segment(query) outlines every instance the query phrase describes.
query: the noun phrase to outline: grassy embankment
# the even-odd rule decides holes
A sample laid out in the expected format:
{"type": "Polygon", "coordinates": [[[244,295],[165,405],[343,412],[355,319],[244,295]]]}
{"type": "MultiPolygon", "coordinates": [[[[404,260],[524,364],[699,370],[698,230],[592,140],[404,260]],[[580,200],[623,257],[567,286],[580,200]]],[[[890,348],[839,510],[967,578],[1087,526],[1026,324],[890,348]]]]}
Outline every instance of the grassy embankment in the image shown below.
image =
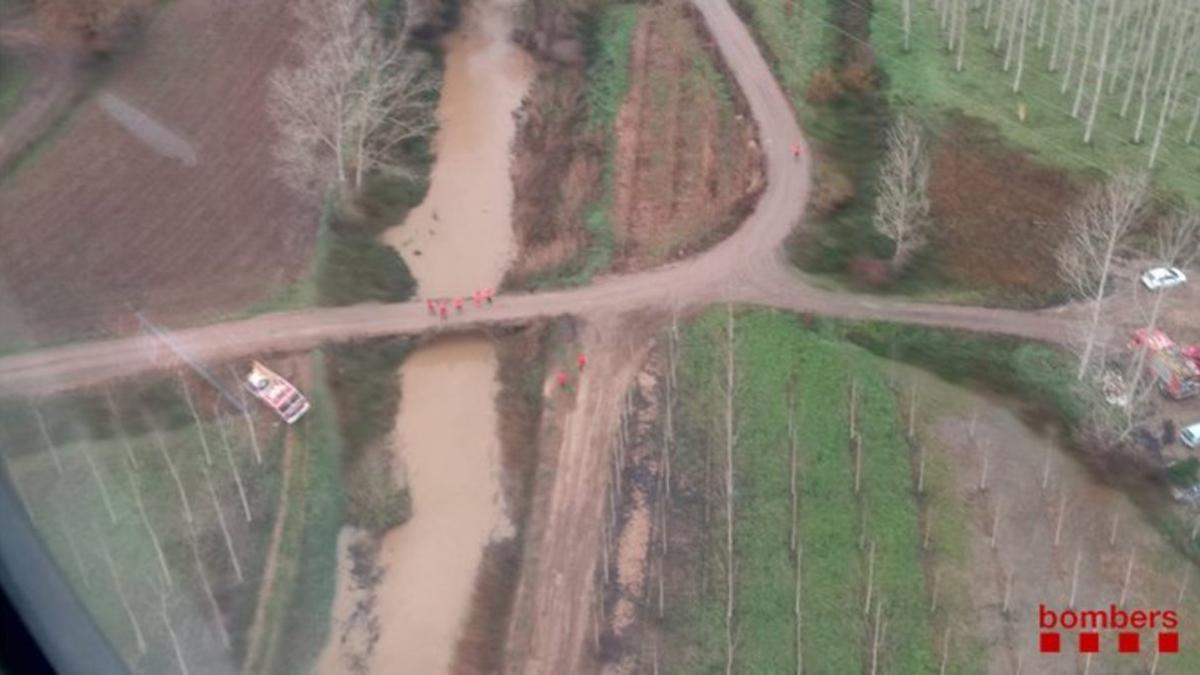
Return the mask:
{"type": "MultiPolygon", "coordinates": [[[[734,452],[735,496],[735,668],[748,672],[786,672],[795,669],[794,560],[789,550],[790,512],[786,393],[790,380],[795,382],[799,428],[799,541],[803,542],[802,602],[804,667],[812,672],[860,672],[870,660],[870,622],[864,615],[870,541],[876,544],[873,593],[882,595],[888,628],[880,659],[885,671],[929,672],[937,669],[935,631],[950,622],[969,626],[963,587],[942,589],[958,598],[930,617],[927,593],[929,560],[921,557],[920,501],[914,493],[911,470],[912,453],[901,429],[896,402],[887,384],[883,362],[857,347],[805,330],[798,319],[765,311],[736,315],[736,388],[737,446],[734,452]],[[857,381],[860,432],[863,438],[861,493],[854,494],[854,457],[848,443],[848,387],[857,381]]],[[[678,476],[675,527],[693,532],[703,541],[672,545],[688,572],[675,576],[685,587],[672,591],[679,608],[669,610],[665,624],[668,666],[688,672],[719,672],[724,664],[723,618],[725,595],[723,496],[716,486],[723,463],[721,442],[724,312],[715,311],[698,318],[684,333],[679,387],[690,394],[681,404],[682,429],[673,473],[678,476]],[[711,521],[697,527],[703,513],[711,513],[711,521]]],[[[951,543],[933,553],[960,565],[965,552],[962,513],[934,511],[935,529],[951,543]]],[[[950,655],[954,672],[977,671],[977,649],[965,649],[950,655]]]]}
{"type": "Polygon", "coordinates": [[[318,353],[313,358],[313,387],[310,397],[313,408],[294,434],[287,499],[288,509],[281,531],[271,596],[266,599],[260,653],[247,656],[258,672],[271,673],[305,672],[311,669],[327,640],[337,577],[337,536],[343,522],[346,500],[343,493],[344,443],[337,433],[335,404],[330,389],[325,355],[318,353]]]}
{"type": "Polygon", "coordinates": [[[543,384],[549,355],[564,342],[565,323],[539,322],[523,328],[503,332],[494,336],[499,366],[497,377],[500,385],[496,398],[501,449],[501,484],[508,515],[515,528],[514,536],[487,544],[476,576],[470,611],[457,645],[453,672],[490,673],[503,672],[508,648],[509,621],[514,609],[517,587],[521,579],[526,539],[535,480],[539,464],[539,446],[542,439],[543,384]]]}
{"type": "Polygon", "coordinates": [[[592,188],[592,199],[584,206],[581,218],[586,235],[586,241],[580,251],[568,261],[521,282],[532,287],[585,285],[596,273],[606,270],[612,262],[616,243],[611,214],[614,195],[616,135],[615,125],[620,107],[630,88],[630,49],[638,18],[638,5],[625,2],[604,5],[587,16],[582,27],[587,63],[583,122],[575,132],[591,139],[588,144],[601,156],[599,184],[592,188]]]}

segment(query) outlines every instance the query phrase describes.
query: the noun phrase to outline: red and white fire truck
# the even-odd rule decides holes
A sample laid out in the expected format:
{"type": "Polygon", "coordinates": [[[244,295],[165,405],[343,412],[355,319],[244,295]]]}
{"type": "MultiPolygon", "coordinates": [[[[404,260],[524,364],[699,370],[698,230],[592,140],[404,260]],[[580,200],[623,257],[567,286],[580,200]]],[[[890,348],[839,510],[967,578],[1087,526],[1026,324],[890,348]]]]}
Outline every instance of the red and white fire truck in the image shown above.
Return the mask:
{"type": "Polygon", "coordinates": [[[255,360],[245,382],[245,386],[252,394],[271,408],[288,424],[292,424],[302,417],[310,408],[309,402],[299,390],[287,380],[255,360]]]}

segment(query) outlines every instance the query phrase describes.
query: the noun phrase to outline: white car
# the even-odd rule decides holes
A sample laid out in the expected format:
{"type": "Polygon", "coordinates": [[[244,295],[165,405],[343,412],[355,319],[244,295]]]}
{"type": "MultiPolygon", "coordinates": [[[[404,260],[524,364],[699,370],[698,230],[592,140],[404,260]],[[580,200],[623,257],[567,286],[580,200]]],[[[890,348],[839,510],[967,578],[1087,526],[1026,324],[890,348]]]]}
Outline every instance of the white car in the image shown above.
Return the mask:
{"type": "Polygon", "coordinates": [[[1200,446],[1200,423],[1196,423],[1183,429],[1180,434],[1180,440],[1186,447],[1194,449],[1200,446]]]}
{"type": "Polygon", "coordinates": [[[1187,279],[1184,273],[1177,268],[1154,268],[1144,273],[1141,278],[1141,282],[1148,290],[1153,291],[1172,288],[1186,283],[1187,279]]]}

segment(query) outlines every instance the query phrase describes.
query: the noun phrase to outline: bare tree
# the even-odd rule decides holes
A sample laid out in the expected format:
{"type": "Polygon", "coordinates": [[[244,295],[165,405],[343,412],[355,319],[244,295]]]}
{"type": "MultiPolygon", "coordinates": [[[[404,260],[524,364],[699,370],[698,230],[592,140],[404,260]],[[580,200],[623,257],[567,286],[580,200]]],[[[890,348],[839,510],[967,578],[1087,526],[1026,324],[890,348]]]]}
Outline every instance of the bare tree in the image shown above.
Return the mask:
{"type": "MultiPolygon", "coordinates": [[[[1161,222],[1157,231],[1153,251],[1154,263],[1169,266],[1187,267],[1200,258],[1200,211],[1181,211],[1170,215],[1161,222]]],[[[1122,439],[1130,432],[1145,410],[1145,402],[1151,387],[1143,386],[1144,368],[1150,345],[1146,343],[1138,347],[1126,376],[1128,384],[1124,396],[1124,423],[1118,434],[1118,439],[1122,439]]],[[[1157,329],[1163,303],[1171,290],[1163,289],[1155,293],[1148,309],[1143,309],[1142,324],[1149,333],[1157,329]]]]}
{"type": "Polygon", "coordinates": [[[144,654],[146,650],[146,642],[137,615],[133,612],[117,571],[115,563],[105,537],[93,522],[92,527],[113,583],[113,588],[119,599],[134,632],[139,654],[144,654]]]}
{"type": "Polygon", "coordinates": [[[1086,331],[1076,379],[1082,380],[1089,370],[1102,316],[1102,302],[1108,286],[1114,259],[1141,213],[1148,189],[1148,180],[1144,174],[1122,174],[1093,189],[1069,215],[1069,232],[1067,238],[1058,251],[1060,274],[1078,293],[1092,303],[1091,317],[1086,331]]]}
{"type": "Polygon", "coordinates": [[[131,491],[134,496],[136,507],[142,523],[148,534],[156,554],[164,582],[168,586],[173,586],[173,580],[159,539],[149,519],[137,480],[131,471],[127,471],[127,476],[131,491]]]}
{"type": "Polygon", "coordinates": [[[1066,4],[1072,0],[1058,0],[1059,7],[1056,19],[1056,25],[1048,68],[1050,72],[1056,71],[1061,42],[1062,32],[1066,10],[1066,4]]]}
{"type": "Polygon", "coordinates": [[[733,538],[734,518],[733,509],[734,493],[733,470],[733,451],[736,444],[736,436],[734,410],[734,402],[736,382],[734,357],[736,349],[732,305],[727,305],[726,310],[725,351],[726,359],[724,392],[725,396],[725,508],[726,542],[726,599],[725,622],[726,646],[726,675],[733,672],[734,651],[733,624],[735,565],[733,550],[733,538]]]}
{"type": "Polygon", "coordinates": [[[1067,62],[1060,88],[1060,93],[1065,95],[1068,90],[1073,71],[1079,35],[1080,21],[1080,7],[1082,0],[1070,0],[1072,7],[1072,30],[1070,43],[1067,49],[1067,62]]]}
{"type": "Polygon", "coordinates": [[[911,48],[910,42],[911,34],[911,0],[902,0],[903,18],[903,29],[904,33],[903,40],[903,50],[906,54],[911,48]]]}
{"type": "Polygon", "coordinates": [[[388,40],[374,24],[362,2],[346,0],[301,0],[295,3],[295,13],[301,25],[295,40],[304,60],[298,67],[281,69],[272,76],[270,110],[281,132],[276,154],[283,177],[297,190],[323,190],[334,184],[343,197],[360,193],[369,175],[403,176],[409,173],[400,152],[404,143],[427,136],[435,126],[433,110],[439,83],[418,53],[407,49],[403,40],[388,40]]]}
{"type": "Polygon", "coordinates": [[[218,404],[214,417],[219,434],[226,452],[226,457],[237,488],[247,522],[252,522],[252,515],[248,505],[246,494],[237,464],[232,451],[232,446],[229,440],[225,426],[221,418],[218,404]]]}
{"type": "Polygon", "coordinates": [[[1123,97],[1119,116],[1123,119],[1127,116],[1135,85],[1139,79],[1139,72],[1144,68],[1148,68],[1153,59],[1153,45],[1162,21],[1164,3],[1160,2],[1147,7],[1144,13],[1145,20],[1141,26],[1134,50],[1130,72],[1123,97]]]}
{"type": "Polygon", "coordinates": [[[1118,11],[1115,0],[1110,5],[1106,14],[1106,19],[1104,35],[1101,46],[1100,58],[1097,69],[1095,93],[1085,126],[1085,131],[1083,139],[1085,144],[1090,144],[1096,117],[1103,91],[1103,83],[1106,72],[1109,49],[1112,33],[1113,20],[1118,11]]]}
{"type": "Polygon", "coordinates": [[[1162,68],[1156,68],[1155,56],[1158,52],[1158,40],[1164,20],[1170,10],[1170,4],[1168,0],[1164,0],[1161,5],[1148,43],[1146,47],[1146,67],[1140,78],[1141,82],[1140,103],[1138,116],[1134,131],[1133,140],[1136,144],[1141,142],[1149,101],[1149,96],[1155,73],[1161,75],[1162,68]]]}
{"type": "Polygon", "coordinates": [[[38,426],[41,437],[51,456],[56,468],[57,472],[61,475],[63,471],[63,465],[56,446],[50,435],[43,416],[39,408],[35,405],[31,404],[31,408],[38,426]]]}
{"type": "Polygon", "coordinates": [[[1016,70],[1014,77],[1012,88],[1013,93],[1019,93],[1024,69],[1026,41],[1028,30],[1028,26],[1033,10],[1033,5],[1032,0],[1029,0],[1026,5],[1022,19],[1021,30],[1018,47],[1016,70]]]}
{"type": "Polygon", "coordinates": [[[1096,21],[1100,0],[1094,0],[1092,6],[1085,40],[1083,57],[1080,68],[1078,85],[1071,112],[1072,118],[1078,118],[1079,113],[1083,98],[1084,86],[1087,79],[1087,74],[1092,54],[1096,21]]]}
{"type": "Polygon", "coordinates": [[[1174,101],[1173,97],[1177,98],[1176,84],[1178,80],[1179,67],[1183,56],[1192,46],[1185,40],[1185,36],[1191,33],[1191,18],[1193,14],[1185,11],[1179,18],[1179,23],[1173,57],[1171,62],[1163,96],[1163,100],[1155,133],[1151,146],[1148,167],[1152,169],[1155,165],[1157,158],[1168,116],[1168,112],[1172,109],[1174,101]]]}
{"type": "Polygon", "coordinates": [[[223,537],[226,548],[238,582],[242,582],[244,578],[229,530],[210,474],[206,465],[201,465],[204,478],[223,537]]]}
{"type": "Polygon", "coordinates": [[[929,161],[919,125],[907,115],[901,114],[889,130],[887,140],[888,151],[880,172],[876,210],[873,221],[875,229],[893,241],[895,247],[891,263],[894,269],[902,269],[924,242],[929,220],[930,207],[927,190],[929,171],[929,161]]]}
{"type": "Polygon", "coordinates": [[[149,413],[144,411],[143,415],[154,441],[162,456],[176,486],[186,522],[193,523],[193,515],[188,497],[177,467],[168,449],[166,441],[149,413]]]}

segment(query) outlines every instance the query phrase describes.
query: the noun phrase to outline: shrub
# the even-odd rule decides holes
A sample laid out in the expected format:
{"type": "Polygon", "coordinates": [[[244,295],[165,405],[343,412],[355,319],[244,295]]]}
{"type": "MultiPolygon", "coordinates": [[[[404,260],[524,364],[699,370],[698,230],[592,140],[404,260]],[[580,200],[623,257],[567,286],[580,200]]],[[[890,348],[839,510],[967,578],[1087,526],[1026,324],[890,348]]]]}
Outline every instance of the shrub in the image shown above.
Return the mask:
{"type": "Polygon", "coordinates": [[[823,68],[814,72],[805,93],[806,100],[813,104],[829,104],[839,99],[844,93],[843,85],[831,68],[823,68]]]}
{"type": "Polygon", "coordinates": [[[876,288],[881,288],[890,284],[892,280],[892,272],[887,261],[860,255],[853,257],[850,261],[848,269],[852,279],[864,285],[876,288]]]}
{"type": "Polygon", "coordinates": [[[875,87],[876,83],[875,76],[875,61],[872,49],[865,45],[859,45],[855,51],[853,57],[842,70],[840,74],[840,82],[845,91],[863,94],[871,92],[875,87]]]}
{"type": "Polygon", "coordinates": [[[1194,457],[1191,457],[1184,460],[1175,462],[1167,467],[1167,476],[1169,481],[1173,484],[1182,487],[1189,487],[1197,482],[1198,473],[1200,473],[1200,460],[1194,457]]]}

